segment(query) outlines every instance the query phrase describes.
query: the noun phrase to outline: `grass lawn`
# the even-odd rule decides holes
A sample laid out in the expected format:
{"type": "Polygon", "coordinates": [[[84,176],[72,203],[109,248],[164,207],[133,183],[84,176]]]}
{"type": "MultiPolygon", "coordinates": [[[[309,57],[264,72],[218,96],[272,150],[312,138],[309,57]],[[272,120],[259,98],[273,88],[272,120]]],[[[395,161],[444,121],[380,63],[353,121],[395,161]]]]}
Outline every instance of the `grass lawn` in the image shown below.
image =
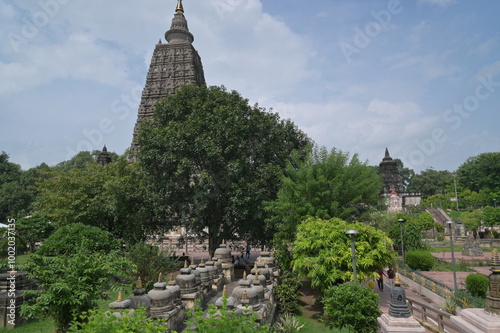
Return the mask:
{"type": "Polygon", "coordinates": [[[304,326],[300,332],[303,333],[337,333],[340,331],[336,330],[332,330],[324,324],[314,319],[302,316],[297,317],[299,320],[304,326]]]}

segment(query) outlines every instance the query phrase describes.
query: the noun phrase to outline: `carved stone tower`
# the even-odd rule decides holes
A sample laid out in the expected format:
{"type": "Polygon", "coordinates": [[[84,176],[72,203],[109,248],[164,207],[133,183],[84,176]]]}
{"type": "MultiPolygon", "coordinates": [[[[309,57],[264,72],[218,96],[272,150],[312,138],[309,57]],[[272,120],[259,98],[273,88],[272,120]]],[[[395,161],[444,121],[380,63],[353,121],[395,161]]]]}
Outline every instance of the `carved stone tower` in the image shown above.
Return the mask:
{"type": "Polygon", "coordinates": [[[394,189],[398,194],[404,192],[404,189],[401,176],[399,172],[397,163],[393,160],[389,153],[388,149],[386,147],[385,156],[382,161],[379,165],[379,172],[383,175],[384,187],[382,191],[382,195],[390,195],[394,189]]]}
{"type": "MultiPolygon", "coordinates": [[[[131,150],[133,155],[137,155],[138,145],[137,139],[139,126],[144,119],[152,117],[157,102],[168,95],[174,94],[180,86],[193,84],[202,85],[206,84],[201,59],[198,53],[193,46],[194,37],[189,31],[187,21],[184,15],[182,0],[178,0],[175,14],[170,29],[165,34],[165,38],[168,44],[163,44],[161,40],[156,46],[152,58],[149,70],[147,75],[146,84],[143,90],[138,112],[138,116],[136,124],[134,128],[131,150]]],[[[132,160],[136,160],[135,156],[132,160]]]]}

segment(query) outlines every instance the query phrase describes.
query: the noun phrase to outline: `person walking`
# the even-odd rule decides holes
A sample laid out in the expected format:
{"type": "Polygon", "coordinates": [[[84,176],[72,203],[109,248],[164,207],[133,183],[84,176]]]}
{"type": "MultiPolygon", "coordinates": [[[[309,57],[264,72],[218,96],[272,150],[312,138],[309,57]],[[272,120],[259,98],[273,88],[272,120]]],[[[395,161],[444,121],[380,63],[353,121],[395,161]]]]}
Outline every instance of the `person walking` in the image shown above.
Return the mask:
{"type": "Polygon", "coordinates": [[[250,244],[247,243],[246,248],[246,259],[249,259],[250,257],[251,248],[250,244]]]}
{"type": "Polygon", "coordinates": [[[379,269],[378,271],[377,269],[377,274],[378,274],[376,279],[377,281],[378,287],[380,291],[383,291],[384,284],[383,277],[385,274],[383,269],[379,269]]]}
{"type": "Polygon", "coordinates": [[[389,279],[389,284],[392,288],[394,286],[394,282],[395,272],[392,268],[393,267],[389,267],[388,271],[387,272],[387,276],[389,279]]]}

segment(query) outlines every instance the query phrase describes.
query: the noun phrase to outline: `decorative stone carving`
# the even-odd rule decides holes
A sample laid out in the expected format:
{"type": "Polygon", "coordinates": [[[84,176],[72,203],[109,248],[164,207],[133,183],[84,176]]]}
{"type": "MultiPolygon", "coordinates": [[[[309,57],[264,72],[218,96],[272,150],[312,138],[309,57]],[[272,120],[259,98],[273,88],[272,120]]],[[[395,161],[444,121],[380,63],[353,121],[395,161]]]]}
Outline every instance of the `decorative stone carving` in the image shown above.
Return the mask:
{"type": "Polygon", "coordinates": [[[492,253],[492,267],[491,269],[492,273],[489,277],[489,292],[487,298],[485,310],[488,312],[498,315],[500,315],[500,258],[497,249],[494,249],[492,253]]]}

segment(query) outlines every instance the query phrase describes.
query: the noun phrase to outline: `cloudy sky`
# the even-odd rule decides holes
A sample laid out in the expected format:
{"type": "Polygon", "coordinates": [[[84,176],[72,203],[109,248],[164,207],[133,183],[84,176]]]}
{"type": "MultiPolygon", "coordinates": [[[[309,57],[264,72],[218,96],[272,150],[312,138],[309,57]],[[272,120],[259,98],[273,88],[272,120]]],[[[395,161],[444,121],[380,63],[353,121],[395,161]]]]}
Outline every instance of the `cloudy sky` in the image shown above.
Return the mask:
{"type": "MultiPolygon", "coordinates": [[[[431,167],[440,170],[454,170],[469,157],[485,152],[500,151],[500,38],[498,20],[500,1],[480,0],[184,0],[185,15],[195,39],[194,45],[201,55],[207,83],[239,91],[243,96],[292,120],[319,145],[359,154],[360,158],[374,165],[380,162],[387,146],[394,158],[401,158],[406,166],[418,171],[431,167]]],[[[120,154],[130,145],[140,97],[154,46],[170,26],[177,0],[52,0],[28,1],[0,0],[0,150],[8,153],[12,162],[18,163],[25,169],[45,162],[52,165],[69,158],[81,150],[101,149],[103,145],[120,154]]]]}

